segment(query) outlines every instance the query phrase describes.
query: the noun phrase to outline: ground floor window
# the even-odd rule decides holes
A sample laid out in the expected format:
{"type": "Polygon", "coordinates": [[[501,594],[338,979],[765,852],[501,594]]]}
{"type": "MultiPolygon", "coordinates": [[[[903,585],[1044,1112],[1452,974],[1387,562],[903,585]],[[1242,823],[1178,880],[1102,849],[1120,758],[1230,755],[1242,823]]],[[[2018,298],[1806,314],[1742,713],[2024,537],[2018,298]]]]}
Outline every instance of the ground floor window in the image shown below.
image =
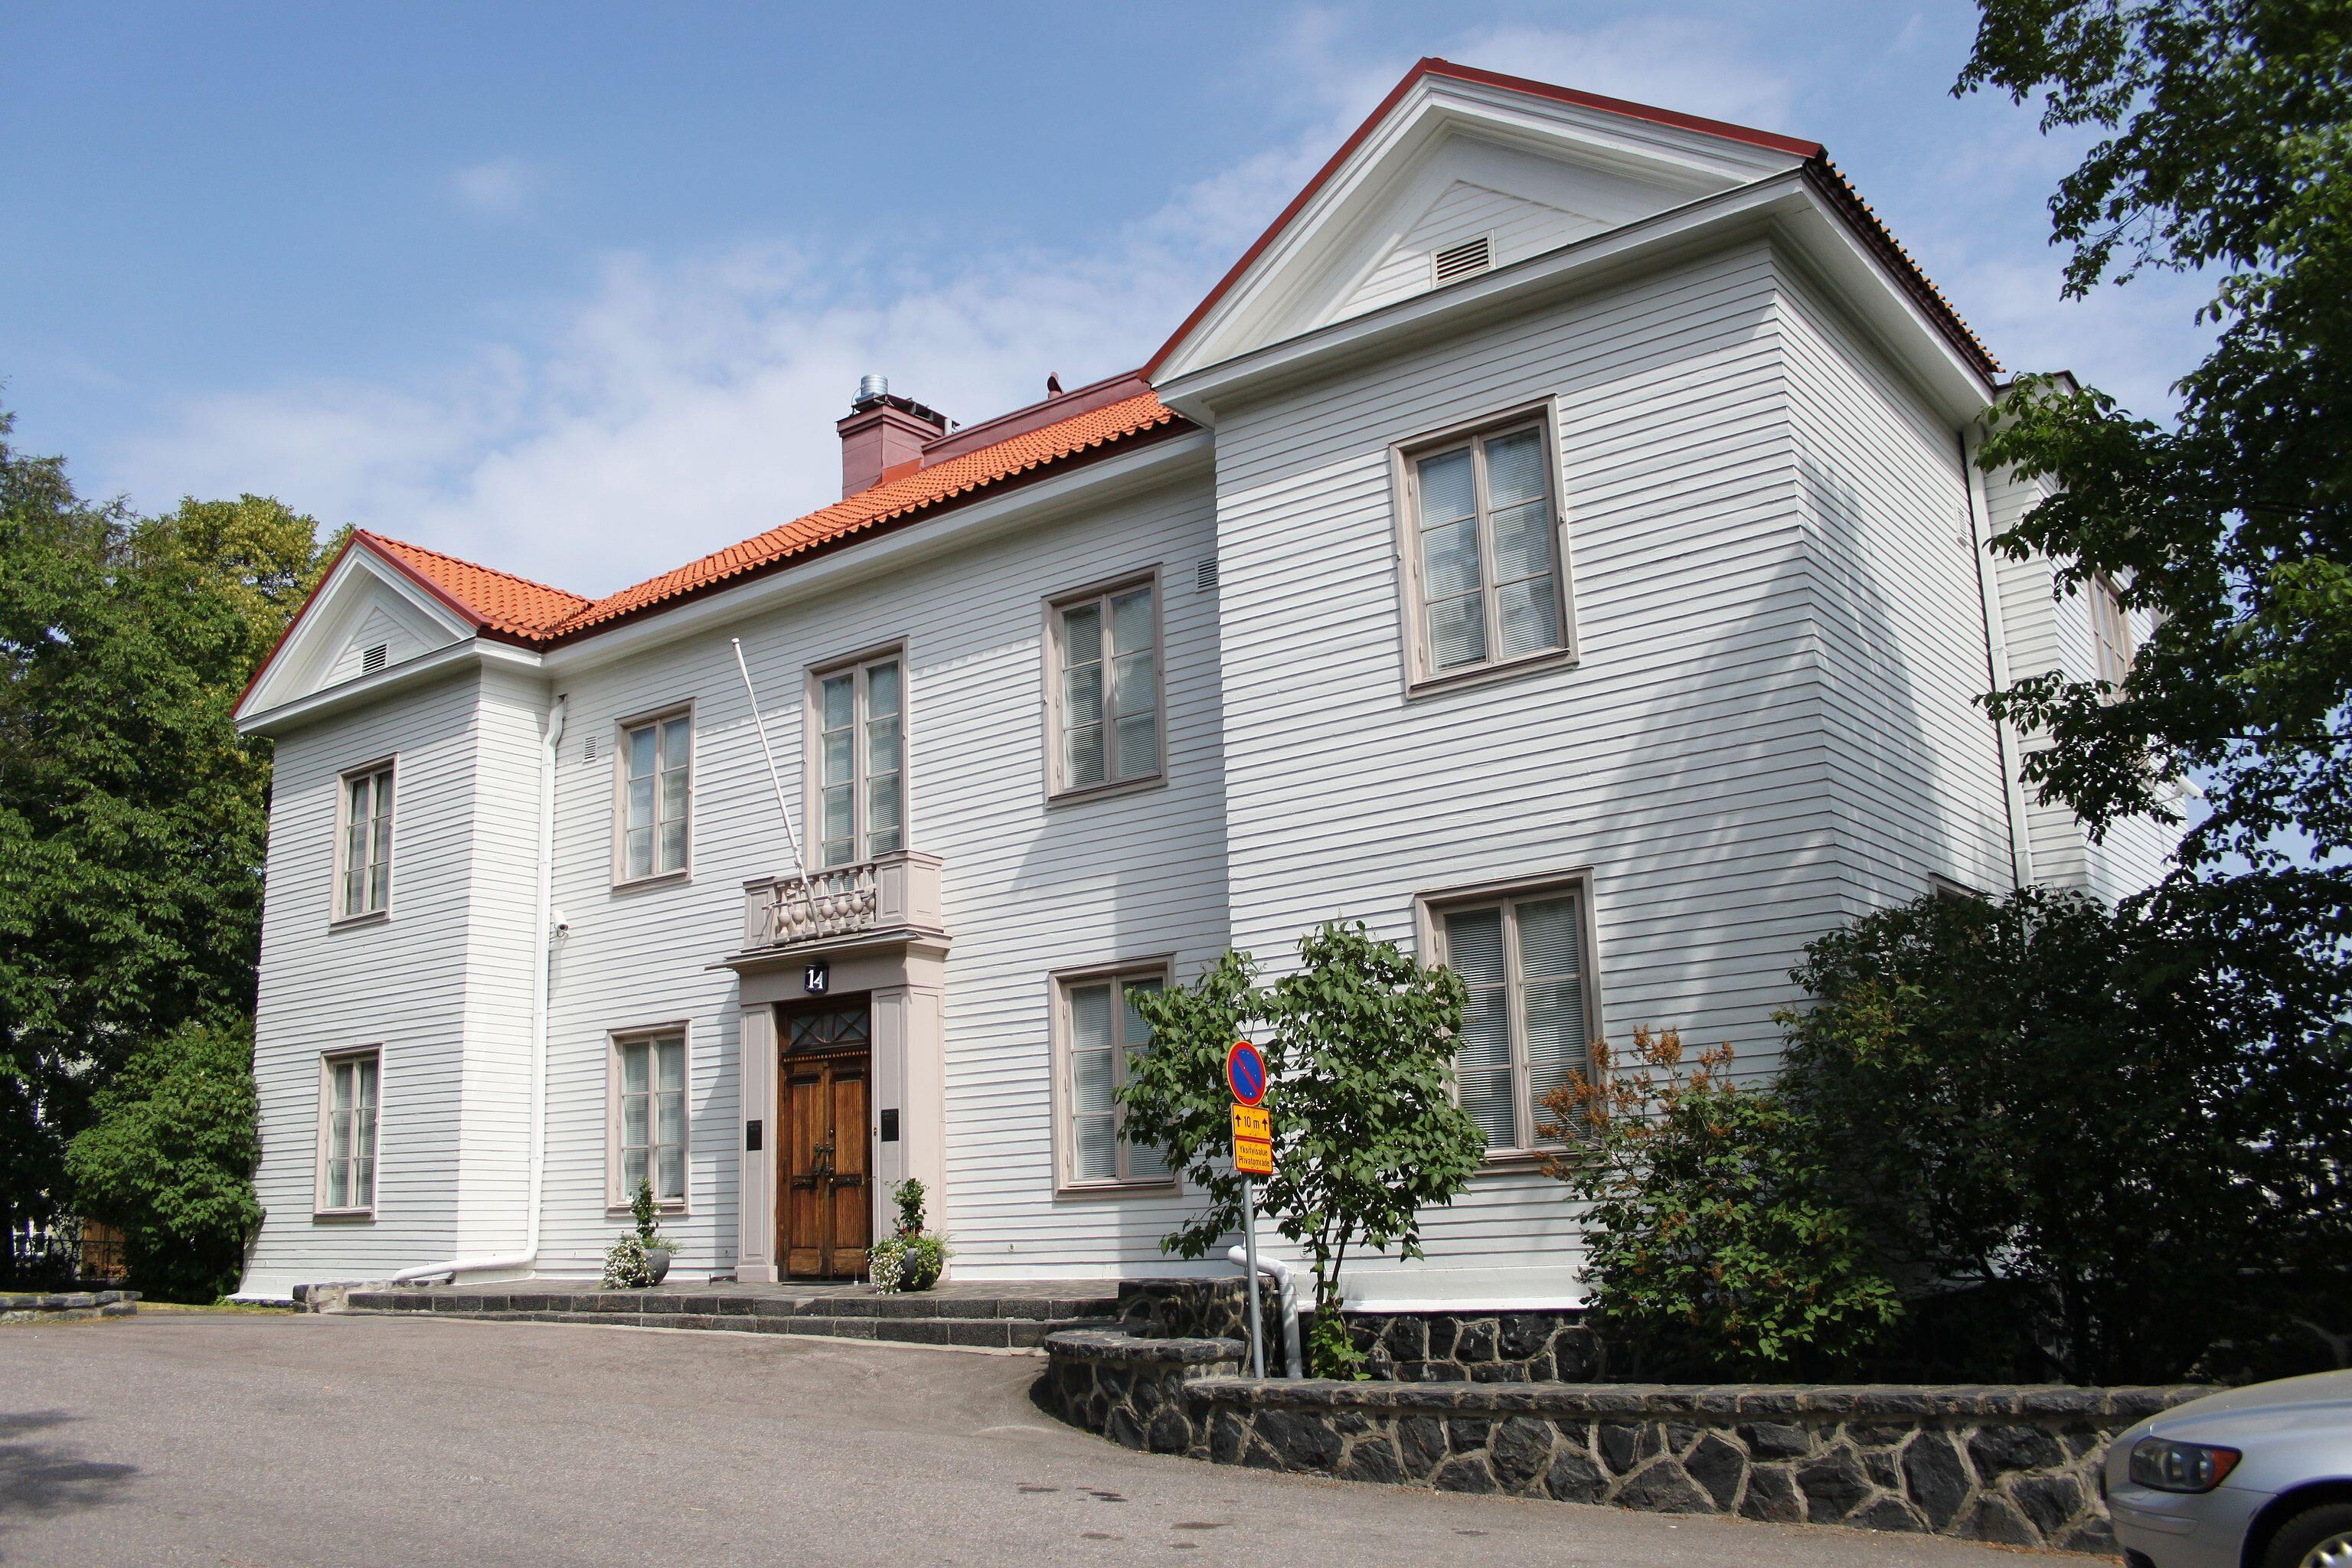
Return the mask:
{"type": "Polygon", "coordinates": [[[1458,1101],[1482,1129],[1492,1152],[1528,1151],[1540,1142],[1538,1129],[1551,1120],[1542,1102],[1577,1070],[1588,1070],[1598,1011],[1588,936],[1589,891],[1581,880],[1431,903],[1431,924],[1438,961],[1460,976],[1469,990],[1455,1063],[1458,1101]]]}
{"type": "Polygon", "coordinates": [[[1167,965],[1159,963],[1061,977],[1056,984],[1056,1100],[1060,1110],[1064,1184],[1074,1187],[1168,1183],[1172,1176],[1160,1151],[1129,1143],[1121,1135],[1122,1115],[1115,1096],[1127,1081],[1132,1062],[1150,1047],[1150,1031],[1135,1006],[1138,996],[1162,989],[1167,983],[1167,965]]]}
{"type": "Polygon", "coordinates": [[[322,1058],[318,1161],[315,1207],[321,1215],[361,1215],[372,1213],[374,1205],[380,1050],[373,1047],[322,1058]]]}
{"type": "Polygon", "coordinates": [[[610,1121],[613,1184],[608,1200],[617,1207],[631,1203],[642,1184],[650,1183],[656,1203],[682,1205],[686,1196],[686,1042],[683,1029],[667,1031],[616,1038],[614,1045],[613,1110],[610,1121]]]}

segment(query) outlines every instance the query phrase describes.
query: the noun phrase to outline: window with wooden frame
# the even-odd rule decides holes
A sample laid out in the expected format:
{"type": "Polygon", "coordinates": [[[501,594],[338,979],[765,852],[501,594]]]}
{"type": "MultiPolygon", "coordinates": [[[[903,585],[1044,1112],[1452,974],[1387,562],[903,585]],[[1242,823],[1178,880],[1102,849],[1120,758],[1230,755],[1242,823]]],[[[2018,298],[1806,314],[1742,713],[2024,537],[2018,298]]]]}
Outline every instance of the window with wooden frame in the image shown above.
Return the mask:
{"type": "Polygon", "coordinates": [[[1058,796],[1155,781],[1164,774],[1164,741],[1160,648],[1163,639],[1155,574],[1056,599],[1049,606],[1050,791],[1058,796]]]}
{"type": "Polygon", "coordinates": [[[1571,652],[1572,638],[1557,482],[1558,447],[1549,416],[1540,412],[1432,442],[1398,448],[1396,463],[1402,495],[1402,549],[1409,604],[1410,670],[1412,683],[1434,682],[1571,652]]]}
{"type": "Polygon", "coordinates": [[[685,1205],[688,1137],[686,1034],[681,1026],[614,1037],[611,1060],[608,1129],[609,1205],[621,1208],[632,1203],[641,1184],[650,1183],[656,1204],[676,1208],[685,1205]]]}
{"type": "Polygon", "coordinates": [[[1454,1067],[1457,1100],[1485,1132],[1490,1152],[1528,1151],[1545,1142],[1538,1130],[1554,1120],[1541,1102],[1566,1084],[1571,1070],[1590,1070],[1590,1046],[1597,1035],[1598,991],[1590,953],[1588,888],[1581,880],[1432,904],[1429,922],[1440,963],[1458,975],[1469,989],[1454,1067]]]}
{"type": "Polygon", "coordinates": [[[380,1048],[371,1047],[321,1058],[316,1182],[314,1210],[323,1216],[360,1216],[373,1214],[375,1197],[380,1048]]]}
{"type": "Polygon", "coordinates": [[[614,882],[625,883],[684,874],[688,870],[690,849],[692,718],[690,708],[623,724],[614,763],[616,778],[614,882]]]}
{"type": "Polygon", "coordinates": [[[385,762],[343,774],[341,780],[336,860],[335,919],[352,920],[387,913],[392,852],[394,763],[385,762]]]}
{"type": "Polygon", "coordinates": [[[815,746],[818,755],[816,818],[819,824],[819,865],[828,868],[857,863],[905,847],[905,701],[903,654],[895,649],[890,654],[823,670],[815,674],[815,746]]]}
{"type": "Polygon", "coordinates": [[[2087,586],[2099,679],[2118,689],[2129,673],[2136,649],[2127,612],[2124,609],[2116,584],[2106,574],[2095,574],[2087,586]]]}
{"type": "Polygon", "coordinates": [[[1168,966],[1156,963],[1063,977],[1056,981],[1057,1098],[1061,1105],[1064,1185],[1075,1188],[1171,1183],[1174,1178],[1160,1151],[1129,1143],[1121,1135],[1123,1113],[1115,1097],[1128,1081],[1133,1061],[1150,1047],[1150,1032],[1135,1005],[1137,996],[1166,987],[1168,966]]]}

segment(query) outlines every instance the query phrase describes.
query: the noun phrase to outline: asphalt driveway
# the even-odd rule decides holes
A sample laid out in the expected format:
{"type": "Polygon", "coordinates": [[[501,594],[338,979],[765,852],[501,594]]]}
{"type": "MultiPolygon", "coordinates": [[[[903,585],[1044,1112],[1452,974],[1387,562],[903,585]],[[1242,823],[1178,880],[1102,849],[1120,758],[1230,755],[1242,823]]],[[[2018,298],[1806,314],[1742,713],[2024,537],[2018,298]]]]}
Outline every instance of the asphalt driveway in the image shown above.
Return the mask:
{"type": "Polygon", "coordinates": [[[1932,1540],[1433,1493],[1265,1474],[1127,1451],[1053,1423],[1027,1400],[1038,1359],[824,1340],[419,1319],[179,1316],[0,1329],[0,1563],[28,1565],[557,1564],[1069,1564],[1432,1565],[1868,1565],[2015,1563],[2018,1554],[1932,1540]]]}

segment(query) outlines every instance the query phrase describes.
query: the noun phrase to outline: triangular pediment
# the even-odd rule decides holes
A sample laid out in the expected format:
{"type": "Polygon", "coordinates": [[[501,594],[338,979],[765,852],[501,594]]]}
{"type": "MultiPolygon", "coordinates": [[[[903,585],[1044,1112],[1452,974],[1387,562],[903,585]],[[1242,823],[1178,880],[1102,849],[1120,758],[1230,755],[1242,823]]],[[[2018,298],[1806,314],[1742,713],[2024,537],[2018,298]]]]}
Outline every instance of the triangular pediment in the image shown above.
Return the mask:
{"type": "Polygon", "coordinates": [[[1150,368],[1154,384],[1558,248],[1794,168],[1819,151],[1813,144],[1427,61],[1391,96],[1161,351],[1150,368]],[[1487,264],[1466,270],[1438,266],[1440,252],[1486,237],[1487,264]]]}
{"type": "Polygon", "coordinates": [[[264,712],[334,688],[399,670],[403,665],[472,637],[475,629],[413,582],[405,573],[356,542],[339,559],[261,671],[239,708],[241,716],[264,712]]]}

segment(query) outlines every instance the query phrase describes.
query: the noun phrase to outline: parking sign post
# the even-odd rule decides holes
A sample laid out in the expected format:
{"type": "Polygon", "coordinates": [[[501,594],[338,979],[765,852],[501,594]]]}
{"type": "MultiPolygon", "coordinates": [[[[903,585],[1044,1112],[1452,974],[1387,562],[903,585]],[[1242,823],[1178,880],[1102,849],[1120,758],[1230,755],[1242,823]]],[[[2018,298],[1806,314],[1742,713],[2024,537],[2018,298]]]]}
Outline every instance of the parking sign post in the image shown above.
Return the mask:
{"type": "Polygon", "coordinates": [[[1270,1114],[1261,1107],[1267,1082],[1264,1058],[1249,1042],[1242,1039],[1230,1047],[1226,1066],[1227,1083],[1234,1099],[1233,1129],[1234,1161],[1244,1181],[1244,1237],[1246,1279],[1247,1316],[1253,1377],[1265,1377],[1264,1335],[1261,1313],[1255,1196],[1255,1177],[1273,1173],[1270,1114]]]}

